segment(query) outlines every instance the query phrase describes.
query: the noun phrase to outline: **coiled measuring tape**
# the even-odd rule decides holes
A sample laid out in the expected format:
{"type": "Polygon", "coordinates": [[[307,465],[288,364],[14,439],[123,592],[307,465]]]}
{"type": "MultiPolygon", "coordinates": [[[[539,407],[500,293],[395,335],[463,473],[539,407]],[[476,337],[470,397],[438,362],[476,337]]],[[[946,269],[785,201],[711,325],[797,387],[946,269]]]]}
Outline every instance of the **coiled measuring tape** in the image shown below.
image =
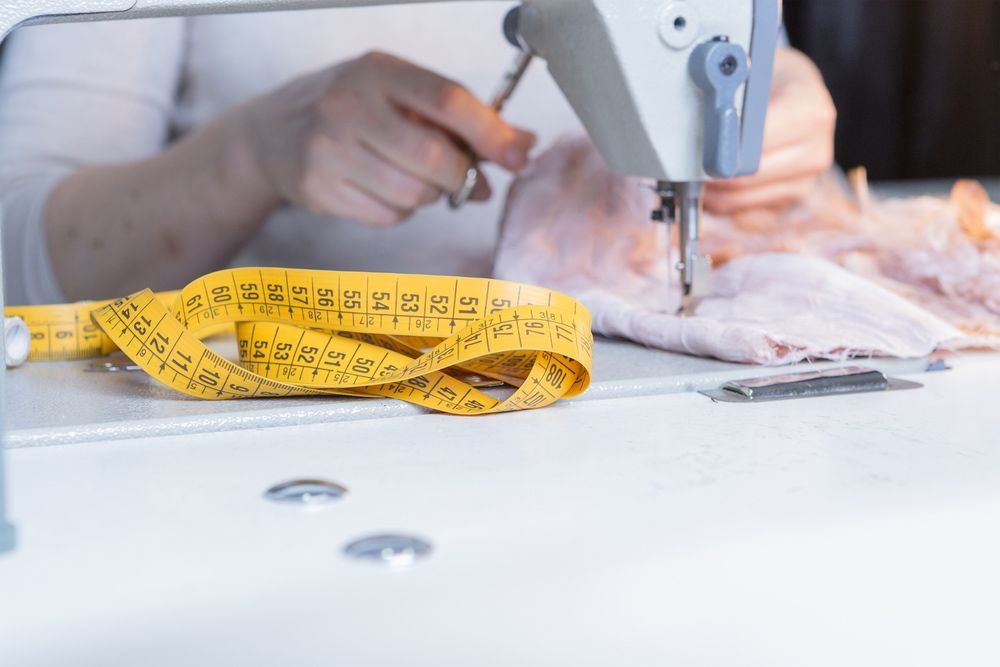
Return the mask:
{"type": "Polygon", "coordinates": [[[178,292],[156,294],[148,290],[112,302],[6,308],[6,315],[24,318],[32,334],[30,360],[61,360],[97,357],[119,350],[161,383],[190,396],[212,400],[337,394],[396,398],[442,412],[466,415],[495,413],[543,407],[584,392],[590,383],[593,345],[590,313],[574,299],[548,289],[498,280],[452,277],[255,268],[219,271],[199,279],[178,292]],[[235,330],[240,362],[231,361],[211,348],[202,339],[221,330],[235,330]],[[484,378],[516,388],[506,399],[495,398],[475,387],[484,378]]]}

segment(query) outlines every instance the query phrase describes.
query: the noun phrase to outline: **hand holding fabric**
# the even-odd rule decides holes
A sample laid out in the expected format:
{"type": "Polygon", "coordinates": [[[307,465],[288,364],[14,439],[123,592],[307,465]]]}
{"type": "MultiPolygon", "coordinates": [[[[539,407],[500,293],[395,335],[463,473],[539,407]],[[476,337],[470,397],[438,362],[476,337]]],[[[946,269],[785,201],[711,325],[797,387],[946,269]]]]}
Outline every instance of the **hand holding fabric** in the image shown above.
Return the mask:
{"type": "Polygon", "coordinates": [[[712,214],[736,216],[774,215],[803,200],[814,188],[819,175],[833,165],[836,109],[818,69],[805,55],[791,48],[780,49],[777,55],[774,80],[766,123],[762,158],[759,171],[755,174],[725,181],[712,182],[707,185],[704,200],[706,210],[712,214]]]}

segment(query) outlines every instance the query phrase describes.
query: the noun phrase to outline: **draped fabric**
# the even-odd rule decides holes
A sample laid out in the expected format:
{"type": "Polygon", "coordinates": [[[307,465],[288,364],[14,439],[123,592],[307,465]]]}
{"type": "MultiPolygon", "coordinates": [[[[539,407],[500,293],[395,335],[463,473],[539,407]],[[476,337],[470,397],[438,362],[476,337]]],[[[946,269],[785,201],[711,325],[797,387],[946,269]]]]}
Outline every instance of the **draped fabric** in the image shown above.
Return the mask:
{"type": "Polygon", "coordinates": [[[950,200],[928,197],[883,201],[869,195],[865,182],[856,177],[850,194],[833,178],[825,178],[803,205],[778,216],[703,219],[700,250],[711,257],[715,266],[706,294],[684,317],[675,316],[680,300],[679,280],[670,262],[665,226],[648,221],[656,200],[650,184],[612,174],[586,136],[560,141],[527,169],[511,188],[496,265],[497,277],[543,284],[579,299],[592,312],[595,332],[666,350],[733,361],[775,365],[822,359],[841,360],[853,357],[922,357],[937,349],[1000,348],[1000,208],[991,204],[985,190],[972,180],[957,184],[950,200]]]}

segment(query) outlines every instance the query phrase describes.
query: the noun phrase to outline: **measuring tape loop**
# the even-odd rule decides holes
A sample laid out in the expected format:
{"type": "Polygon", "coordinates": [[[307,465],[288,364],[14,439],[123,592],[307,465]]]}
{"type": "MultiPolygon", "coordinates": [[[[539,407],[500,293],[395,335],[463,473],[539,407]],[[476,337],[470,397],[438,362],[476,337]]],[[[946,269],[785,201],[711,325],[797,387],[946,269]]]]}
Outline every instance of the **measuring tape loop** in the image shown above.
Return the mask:
{"type": "Polygon", "coordinates": [[[179,292],[156,294],[148,290],[112,302],[9,308],[6,314],[22,316],[32,333],[31,360],[78,359],[105,355],[117,349],[158,380],[183,393],[208,400],[337,394],[396,398],[446,413],[474,415],[542,407],[582,393],[590,383],[593,343],[590,314],[572,298],[543,288],[497,280],[451,277],[255,268],[220,271],[196,280],[179,292]],[[231,361],[205,344],[202,339],[222,331],[235,331],[240,361],[231,361]],[[496,398],[476,388],[501,382],[514,388],[507,398],[496,398]]]}

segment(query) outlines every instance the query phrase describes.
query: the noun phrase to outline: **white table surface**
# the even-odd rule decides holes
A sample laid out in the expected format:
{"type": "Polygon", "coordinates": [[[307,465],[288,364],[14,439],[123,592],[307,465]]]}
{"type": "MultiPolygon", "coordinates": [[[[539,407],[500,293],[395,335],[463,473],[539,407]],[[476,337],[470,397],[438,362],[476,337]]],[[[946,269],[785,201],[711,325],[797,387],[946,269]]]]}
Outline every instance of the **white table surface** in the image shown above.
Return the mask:
{"type": "Polygon", "coordinates": [[[1000,355],[955,357],[953,371],[909,376],[927,385],[922,390],[749,405],[718,404],[691,392],[566,403],[541,411],[478,420],[427,415],[53,447],[27,447],[9,451],[11,511],[21,530],[18,551],[0,560],[0,665],[256,665],[295,664],[382,665],[997,665],[1000,657],[996,633],[1000,595],[1000,355]],[[388,530],[422,535],[434,544],[433,556],[402,572],[349,560],[339,552],[351,538],[388,530]],[[348,499],[319,512],[273,505],[260,497],[269,484],[301,476],[329,478],[350,487],[348,499]]]}

